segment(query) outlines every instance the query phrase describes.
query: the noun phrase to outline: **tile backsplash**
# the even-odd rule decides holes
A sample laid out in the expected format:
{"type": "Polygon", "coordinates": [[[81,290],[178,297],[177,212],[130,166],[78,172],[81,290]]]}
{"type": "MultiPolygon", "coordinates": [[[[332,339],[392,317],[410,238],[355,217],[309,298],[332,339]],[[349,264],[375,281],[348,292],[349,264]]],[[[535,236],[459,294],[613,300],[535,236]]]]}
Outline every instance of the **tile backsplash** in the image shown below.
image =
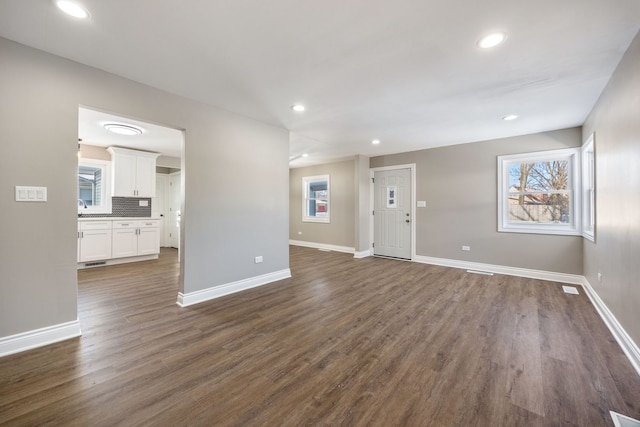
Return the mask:
{"type": "Polygon", "coordinates": [[[91,218],[102,217],[151,217],[151,198],[120,197],[112,197],[112,214],[86,214],[78,215],[81,217],[91,218]],[[147,206],[139,206],[139,201],[148,201],[147,206]]]}

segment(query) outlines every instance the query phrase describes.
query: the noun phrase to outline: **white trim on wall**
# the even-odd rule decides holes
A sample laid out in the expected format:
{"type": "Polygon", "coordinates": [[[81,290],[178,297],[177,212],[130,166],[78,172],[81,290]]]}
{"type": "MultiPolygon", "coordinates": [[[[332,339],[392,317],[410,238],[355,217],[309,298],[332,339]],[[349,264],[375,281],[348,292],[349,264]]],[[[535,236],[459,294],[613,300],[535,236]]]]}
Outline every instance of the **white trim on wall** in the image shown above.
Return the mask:
{"type": "Polygon", "coordinates": [[[184,294],[181,292],[178,293],[177,305],[181,307],[185,307],[203,302],[231,294],[264,285],[291,277],[291,272],[289,268],[270,273],[217,286],[210,287],[210,288],[184,294]]]}
{"type": "Polygon", "coordinates": [[[73,338],[81,336],[81,331],[79,321],[73,321],[38,329],[0,338],[0,357],[40,347],[73,338]]]}
{"type": "Polygon", "coordinates": [[[636,371],[640,376],[640,347],[635,343],[595,291],[587,279],[583,277],[583,288],[602,319],[611,332],[636,371]]]}
{"type": "Polygon", "coordinates": [[[513,267],[464,261],[424,256],[415,256],[415,262],[449,267],[501,274],[522,277],[572,284],[582,285],[584,279],[582,275],[577,275],[513,267]]]}
{"type": "Polygon", "coordinates": [[[293,240],[289,240],[289,245],[299,246],[318,249],[321,250],[340,252],[354,254],[355,252],[355,247],[350,247],[328,244],[312,242],[293,240]]]}
{"type": "Polygon", "coordinates": [[[369,248],[369,250],[354,252],[354,258],[360,259],[368,257],[373,255],[371,250],[369,248]]]}

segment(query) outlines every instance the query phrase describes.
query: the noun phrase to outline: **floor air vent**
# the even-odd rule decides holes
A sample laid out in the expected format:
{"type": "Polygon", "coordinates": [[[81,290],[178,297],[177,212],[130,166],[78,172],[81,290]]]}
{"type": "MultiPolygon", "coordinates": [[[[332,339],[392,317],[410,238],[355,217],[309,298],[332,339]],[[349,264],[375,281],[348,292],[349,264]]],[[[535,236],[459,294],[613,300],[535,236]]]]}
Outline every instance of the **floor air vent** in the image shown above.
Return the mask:
{"type": "Polygon", "coordinates": [[[98,262],[94,262],[84,263],[85,267],[97,266],[106,265],[106,261],[100,261],[98,262]]]}
{"type": "Polygon", "coordinates": [[[562,286],[564,292],[568,294],[573,294],[578,295],[579,293],[576,287],[566,286],[562,286]]]}
{"type": "Polygon", "coordinates": [[[615,412],[614,411],[610,411],[615,427],[640,427],[640,421],[631,418],[615,412]]]}
{"type": "Polygon", "coordinates": [[[494,274],[494,273],[484,271],[476,270],[466,270],[467,273],[484,275],[491,276],[495,275],[494,274]]]}

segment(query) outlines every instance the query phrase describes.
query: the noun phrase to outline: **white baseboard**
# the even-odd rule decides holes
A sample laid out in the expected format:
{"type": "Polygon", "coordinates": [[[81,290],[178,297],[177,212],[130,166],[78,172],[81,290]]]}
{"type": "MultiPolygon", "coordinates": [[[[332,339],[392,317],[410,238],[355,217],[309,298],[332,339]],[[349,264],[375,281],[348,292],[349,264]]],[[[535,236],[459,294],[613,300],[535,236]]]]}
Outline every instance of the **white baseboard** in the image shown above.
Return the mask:
{"type": "Polygon", "coordinates": [[[507,275],[537,279],[572,284],[582,285],[584,278],[582,275],[577,275],[544,271],[513,267],[464,261],[423,256],[416,255],[414,262],[457,268],[475,270],[507,275]]]}
{"type": "Polygon", "coordinates": [[[72,338],[81,336],[81,331],[79,321],[73,321],[5,337],[0,338],[0,357],[32,349],[72,338]]]}
{"type": "Polygon", "coordinates": [[[354,258],[360,259],[363,258],[367,257],[372,256],[372,252],[370,248],[369,250],[361,251],[354,251],[354,258]]]}
{"type": "Polygon", "coordinates": [[[613,314],[598,295],[586,278],[583,278],[583,288],[602,319],[607,326],[638,374],[640,376],[640,349],[637,345],[624,329],[613,314]]]}
{"type": "Polygon", "coordinates": [[[354,254],[356,248],[352,247],[340,246],[336,245],[319,243],[313,242],[301,241],[293,240],[289,240],[289,244],[292,245],[313,248],[322,250],[326,250],[347,253],[354,254]]]}
{"type": "Polygon", "coordinates": [[[291,272],[289,268],[283,270],[266,274],[221,285],[202,290],[184,294],[179,292],[177,303],[180,307],[185,307],[203,302],[245,290],[264,285],[291,277],[291,272]]]}

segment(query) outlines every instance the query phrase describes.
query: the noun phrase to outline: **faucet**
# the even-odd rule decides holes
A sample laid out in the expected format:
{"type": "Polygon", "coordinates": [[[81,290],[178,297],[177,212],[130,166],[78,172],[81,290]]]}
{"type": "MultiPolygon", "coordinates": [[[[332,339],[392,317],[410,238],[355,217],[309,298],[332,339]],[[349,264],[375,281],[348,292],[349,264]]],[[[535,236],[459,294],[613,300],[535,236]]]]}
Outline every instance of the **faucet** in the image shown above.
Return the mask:
{"type": "MultiPolygon", "coordinates": [[[[87,209],[87,205],[85,201],[82,199],[78,198],[78,205],[81,205],[85,208],[83,209],[87,209]]],[[[80,211],[78,214],[79,217],[83,215],[82,214],[80,211]]]]}

